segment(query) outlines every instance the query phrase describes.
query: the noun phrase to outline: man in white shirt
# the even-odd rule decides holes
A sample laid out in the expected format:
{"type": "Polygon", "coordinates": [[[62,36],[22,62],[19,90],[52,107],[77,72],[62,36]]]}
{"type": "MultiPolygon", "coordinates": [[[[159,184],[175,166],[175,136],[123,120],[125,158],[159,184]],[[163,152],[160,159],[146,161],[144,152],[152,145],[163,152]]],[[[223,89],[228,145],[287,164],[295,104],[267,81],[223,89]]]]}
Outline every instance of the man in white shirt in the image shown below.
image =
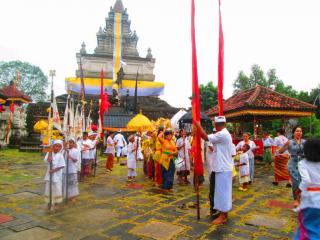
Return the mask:
{"type": "Polygon", "coordinates": [[[128,145],[127,144],[127,143],[124,137],[121,133],[121,129],[114,137],[113,139],[116,144],[116,151],[117,163],[119,163],[121,154],[122,152],[122,148],[128,145]]]}
{"type": "Polygon", "coordinates": [[[88,134],[87,132],[83,132],[83,135],[81,143],[82,161],[81,160],[82,168],[82,176],[89,176],[90,174],[90,150],[92,147],[92,141],[88,138],[88,134]]]}
{"type": "Polygon", "coordinates": [[[218,131],[214,134],[207,135],[203,128],[201,126],[200,122],[195,123],[198,131],[199,131],[201,136],[204,140],[212,143],[214,151],[209,165],[211,169],[209,171],[211,172],[210,179],[210,197],[211,211],[216,210],[220,212],[219,216],[211,223],[216,225],[225,223],[227,221],[228,213],[232,208],[232,171],[234,164],[232,157],[233,151],[232,142],[232,138],[230,134],[226,128],[226,118],[223,116],[217,116],[214,120],[215,128],[218,131]]]}

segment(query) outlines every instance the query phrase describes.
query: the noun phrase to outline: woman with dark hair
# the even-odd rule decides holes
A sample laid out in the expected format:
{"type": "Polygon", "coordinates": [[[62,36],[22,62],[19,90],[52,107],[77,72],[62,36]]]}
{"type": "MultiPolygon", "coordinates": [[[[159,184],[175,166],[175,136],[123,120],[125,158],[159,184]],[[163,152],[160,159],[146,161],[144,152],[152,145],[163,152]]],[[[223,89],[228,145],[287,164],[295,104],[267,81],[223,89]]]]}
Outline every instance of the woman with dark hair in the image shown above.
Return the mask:
{"type": "Polygon", "coordinates": [[[305,139],[302,139],[303,131],[301,126],[295,126],[292,131],[293,139],[289,140],[283,147],[280,151],[280,152],[284,152],[286,148],[287,149],[288,149],[290,156],[290,158],[288,164],[288,169],[290,176],[292,187],[292,193],[294,200],[294,206],[297,207],[299,203],[298,204],[297,197],[297,191],[299,186],[300,180],[300,178],[298,168],[298,163],[303,157],[303,152],[305,141],[305,139]]]}
{"type": "Polygon", "coordinates": [[[287,181],[287,187],[291,187],[290,181],[289,183],[290,178],[288,170],[288,166],[289,154],[288,150],[284,149],[282,149],[284,145],[288,142],[288,139],[284,136],[285,132],[284,129],[279,129],[276,131],[277,137],[274,138],[274,143],[273,143],[276,148],[276,152],[274,158],[273,157],[274,163],[274,179],[273,184],[277,186],[278,185],[280,181],[287,181]],[[285,151],[280,151],[283,150],[285,151]]]}
{"type": "Polygon", "coordinates": [[[298,208],[299,212],[298,218],[299,224],[294,239],[320,239],[320,173],[320,138],[313,138],[307,140],[304,145],[304,152],[305,158],[298,163],[298,168],[301,179],[298,191],[298,198],[300,198],[300,204],[298,208]]]}
{"type": "Polygon", "coordinates": [[[168,129],[163,133],[162,131],[158,136],[158,138],[162,145],[162,151],[160,159],[162,174],[163,183],[162,184],[162,189],[167,190],[171,190],[173,186],[175,167],[174,162],[174,158],[178,151],[175,144],[173,140],[172,141],[173,134],[172,130],[168,129]]]}

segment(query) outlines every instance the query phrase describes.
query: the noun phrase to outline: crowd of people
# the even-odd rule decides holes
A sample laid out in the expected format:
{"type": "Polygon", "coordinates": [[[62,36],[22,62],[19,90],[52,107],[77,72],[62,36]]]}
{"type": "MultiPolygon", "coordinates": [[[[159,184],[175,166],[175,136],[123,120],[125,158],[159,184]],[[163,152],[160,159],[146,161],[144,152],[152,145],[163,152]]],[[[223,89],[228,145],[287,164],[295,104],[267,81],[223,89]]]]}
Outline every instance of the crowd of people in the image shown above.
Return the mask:
{"type": "MultiPolygon", "coordinates": [[[[143,174],[166,193],[173,189],[175,172],[179,184],[186,185],[190,183],[189,179],[193,164],[193,137],[182,129],[178,132],[174,132],[169,128],[159,126],[156,130],[133,134],[126,139],[121,132],[109,133],[105,141],[105,151],[107,158],[105,167],[107,172],[112,172],[115,159],[121,165],[127,165],[127,182],[136,181],[137,171],[137,162],[141,161],[143,165],[143,174]]],[[[277,130],[277,136],[273,139],[265,132],[262,137],[264,152],[264,161],[268,164],[273,162],[274,176],[273,185],[278,186],[281,181],[285,181],[287,187],[291,187],[294,203],[294,207],[299,213],[299,229],[296,236],[306,234],[317,236],[320,222],[320,139],[303,140],[303,132],[301,126],[295,126],[292,132],[293,138],[289,140],[282,129],[277,130]]],[[[247,191],[249,186],[254,180],[254,165],[255,159],[254,150],[260,148],[250,138],[249,133],[244,133],[242,141],[235,145],[231,135],[226,127],[226,118],[222,116],[217,116],[214,121],[215,128],[213,134],[207,134],[198,121],[195,126],[195,131],[199,131],[204,141],[205,158],[209,175],[210,187],[210,213],[214,217],[213,224],[221,224],[226,222],[228,218],[228,213],[232,208],[232,188],[235,178],[238,174],[239,191],[247,191]]],[[[52,200],[53,204],[61,203],[63,199],[73,200],[79,193],[78,180],[95,174],[97,155],[97,147],[99,140],[97,134],[84,132],[82,138],[77,140],[70,138],[67,143],[56,139],[46,155],[44,160],[48,165],[48,170],[45,177],[46,184],[45,197],[48,203],[50,184],[52,189],[52,200]]]]}

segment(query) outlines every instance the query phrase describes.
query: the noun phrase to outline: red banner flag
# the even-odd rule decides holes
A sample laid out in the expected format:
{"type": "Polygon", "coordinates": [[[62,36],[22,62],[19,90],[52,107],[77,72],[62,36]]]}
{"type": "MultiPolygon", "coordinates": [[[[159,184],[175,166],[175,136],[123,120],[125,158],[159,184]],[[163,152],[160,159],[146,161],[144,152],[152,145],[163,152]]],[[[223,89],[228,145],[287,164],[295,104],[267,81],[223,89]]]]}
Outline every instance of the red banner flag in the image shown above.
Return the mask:
{"type": "MultiPolygon", "coordinates": [[[[191,9],[191,30],[192,52],[192,122],[194,126],[196,121],[200,121],[200,96],[198,83],[197,62],[196,44],[195,33],[195,7],[194,0],[192,0],[191,9]]],[[[196,175],[198,177],[203,175],[203,165],[201,153],[201,139],[199,131],[197,131],[193,141],[194,161],[194,172],[196,175]]]]}
{"type": "Polygon", "coordinates": [[[100,113],[101,123],[103,123],[103,114],[108,111],[108,109],[111,105],[108,100],[108,93],[105,93],[104,90],[104,72],[102,68],[101,73],[101,79],[100,96],[100,110],[99,108],[100,113]]]}
{"type": "Polygon", "coordinates": [[[9,106],[9,109],[11,113],[14,113],[15,107],[14,109],[14,104],[12,101],[9,106]]]}
{"type": "Polygon", "coordinates": [[[218,103],[219,115],[222,116],[224,115],[223,98],[223,92],[224,72],[224,40],[222,27],[221,12],[220,7],[221,5],[220,0],[218,0],[219,2],[219,44],[218,63],[218,103]]]}

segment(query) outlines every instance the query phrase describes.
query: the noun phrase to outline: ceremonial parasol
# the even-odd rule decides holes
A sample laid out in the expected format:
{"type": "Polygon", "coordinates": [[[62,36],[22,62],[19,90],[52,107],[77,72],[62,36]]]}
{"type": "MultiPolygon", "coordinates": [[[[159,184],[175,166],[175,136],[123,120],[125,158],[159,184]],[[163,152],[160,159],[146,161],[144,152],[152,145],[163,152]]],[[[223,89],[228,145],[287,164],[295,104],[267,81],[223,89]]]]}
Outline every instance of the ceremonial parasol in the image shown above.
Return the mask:
{"type": "Polygon", "coordinates": [[[127,129],[130,131],[137,131],[141,132],[143,131],[152,130],[152,124],[150,120],[140,112],[140,113],[135,116],[129,121],[127,125],[127,129]]]}
{"type": "Polygon", "coordinates": [[[48,121],[43,119],[39,120],[38,123],[37,121],[33,127],[34,131],[37,132],[41,132],[42,130],[46,130],[48,127],[48,121]]]}
{"type": "MultiPolygon", "coordinates": [[[[180,118],[178,122],[179,126],[180,129],[184,128],[187,132],[191,132],[192,126],[192,111],[190,111],[188,112],[180,118]]],[[[213,129],[212,127],[212,123],[211,119],[202,112],[200,112],[200,118],[201,124],[205,129],[207,131],[211,133],[213,129]]]]}
{"type": "Polygon", "coordinates": [[[182,109],[178,111],[171,119],[171,125],[174,131],[177,131],[175,132],[179,131],[179,124],[178,122],[181,118],[183,116],[187,113],[185,110],[182,109]]]}
{"type": "MultiPolygon", "coordinates": [[[[190,111],[188,112],[179,119],[179,122],[186,123],[192,123],[192,111],[190,111]]],[[[211,122],[211,119],[202,112],[200,112],[200,118],[201,122],[211,122]]]]}
{"type": "Polygon", "coordinates": [[[1,98],[0,99],[0,104],[2,104],[6,102],[7,101],[1,98]]]}

